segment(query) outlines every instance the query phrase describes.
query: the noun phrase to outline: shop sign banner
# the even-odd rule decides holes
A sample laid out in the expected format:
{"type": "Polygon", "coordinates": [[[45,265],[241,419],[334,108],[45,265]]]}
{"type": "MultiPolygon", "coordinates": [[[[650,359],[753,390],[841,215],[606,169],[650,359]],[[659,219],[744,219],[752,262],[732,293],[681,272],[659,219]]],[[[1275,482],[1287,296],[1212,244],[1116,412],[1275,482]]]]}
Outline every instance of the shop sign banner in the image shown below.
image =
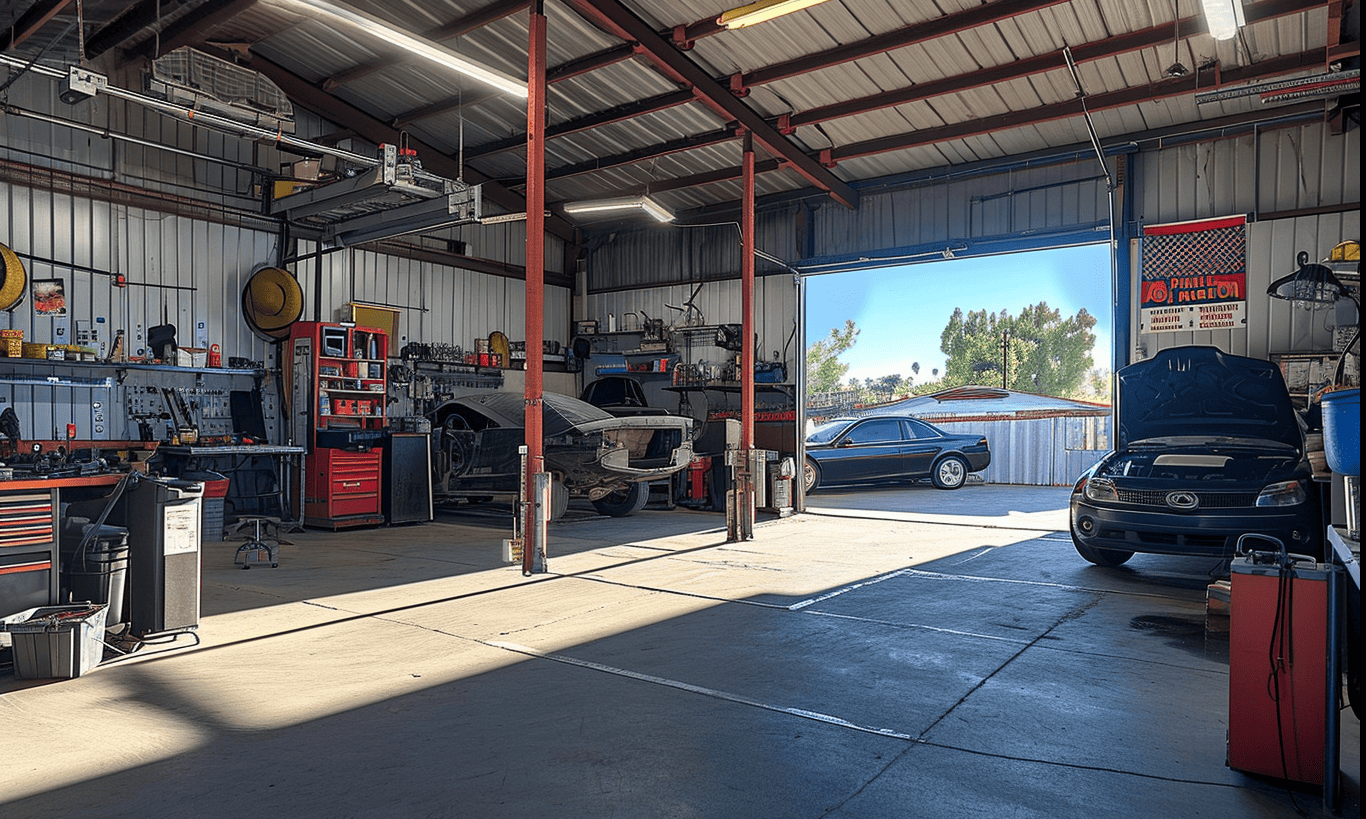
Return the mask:
{"type": "Polygon", "coordinates": [[[1246,216],[1238,216],[1145,226],[1141,263],[1140,332],[1147,333],[1246,328],[1246,216]]]}

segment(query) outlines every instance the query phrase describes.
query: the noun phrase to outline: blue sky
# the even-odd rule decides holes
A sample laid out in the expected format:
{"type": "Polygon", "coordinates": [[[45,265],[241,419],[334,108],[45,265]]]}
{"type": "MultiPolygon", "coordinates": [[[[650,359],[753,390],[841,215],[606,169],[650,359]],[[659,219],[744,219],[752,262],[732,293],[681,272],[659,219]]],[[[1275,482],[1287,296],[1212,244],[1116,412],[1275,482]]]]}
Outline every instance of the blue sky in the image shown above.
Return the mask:
{"type": "Polygon", "coordinates": [[[1083,307],[1097,319],[1094,358],[1101,367],[1109,369],[1112,319],[1109,249],[1106,244],[924,263],[900,267],[807,277],[807,347],[852,318],[861,331],[855,346],[840,359],[851,366],[846,378],[868,379],[892,374],[911,375],[911,362],[922,365],[916,382],[931,380],[930,370],[944,367],[945,356],[940,350],[940,336],[955,308],[1019,314],[1022,308],[1042,301],[1070,316],[1083,307]]]}

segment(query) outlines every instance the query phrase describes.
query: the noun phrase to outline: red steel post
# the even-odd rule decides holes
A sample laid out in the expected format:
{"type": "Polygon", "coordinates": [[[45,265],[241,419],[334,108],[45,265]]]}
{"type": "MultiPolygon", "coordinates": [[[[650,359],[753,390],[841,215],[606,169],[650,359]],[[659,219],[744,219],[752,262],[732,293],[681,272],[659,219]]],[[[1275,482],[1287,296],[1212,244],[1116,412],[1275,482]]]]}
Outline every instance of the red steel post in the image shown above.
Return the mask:
{"type": "Polygon", "coordinates": [[[528,455],[526,496],[531,502],[527,504],[523,521],[523,571],[528,574],[533,571],[533,555],[544,553],[544,544],[533,542],[535,532],[544,530],[534,525],[536,512],[535,474],[544,471],[542,399],[543,395],[544,249],[545,219],[544,215],[545,179],[544,145],[546,126],[546,21],[542,0],[536,0],[531,5],[529,22],[527,132],[526,246],[525,343],[525,439],[528,455]]]}

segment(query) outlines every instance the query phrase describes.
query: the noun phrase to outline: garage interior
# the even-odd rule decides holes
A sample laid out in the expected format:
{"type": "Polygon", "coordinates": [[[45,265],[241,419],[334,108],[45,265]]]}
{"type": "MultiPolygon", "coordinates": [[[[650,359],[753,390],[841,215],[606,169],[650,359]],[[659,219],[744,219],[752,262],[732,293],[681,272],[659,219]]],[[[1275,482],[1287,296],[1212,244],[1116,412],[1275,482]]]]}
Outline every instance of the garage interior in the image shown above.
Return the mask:
{"type": "MultiPolygon", "coordinates": [[[[1358,300],[1278,299],[1270,291],[1360,236],[1359,4],[1351,0],[885,2],[846,0],[732,6],[724,0],[458,0],[397,6],[372,0],[20,0],[0,10],[0,242],[5,262],[0,368],[0,618],[70,604],[76,575],[127,576],[112,620],[43,635],[76,653],[41,675],[18,673],[37,637],[14,620],[0,637],[2,707],[0,805],[6,817],[284,814],[382,816],[805,816],[1360,815],[1359,722],[1331,669],[1316,695],[1323,729],[1291,725],[1292,749],[1320,762],[1316,780],[1231,767],[1228,730],[1246,716],[1230,698],[1230,619],[1212,594],[1229,561],[1144,555],[1117,569],[1080,561],[1068,533],[1068,485],[984,484],[953,491],[803,493],[790,471],[803,460],[804,281],[815,274],[907,265],[906,288],[974,286],[916,275],[918,262],[1109,242],[1114,370],[1188,344],[1276,362],[1306,412],[1326,389],[1359,387],[1358,300]],[[643,387],[637,404],[695,421],[659,477],[624,494],[555,467],[556,400],[620,375],[643,387]],[[1143,245],[1151,227],[1228,218],[1245,226],[1245,291],[1237,321],[1159,327],[1145,309],[1143,245]],[[482,422],[453,402],[521,396],[526,433],[489,466],[461,446],[482,422]],[[73,569],[62,538],[87,546],[127,536],[127,571],[73,569]],[[508,469],[513,489],[472,481],[508,469]]],[[[1357,476],[1323,473],[1324,511],[1339,540],[1358,538],[1357,476]]],[[[1359,293],[1359,263],[1331,262],[1343,293],[1359,293]]],[[[1359,593],[1321,616],[1359,622],[1359,593]]],[[[616,422],[645,422],[608,401],[616,422]]]]}

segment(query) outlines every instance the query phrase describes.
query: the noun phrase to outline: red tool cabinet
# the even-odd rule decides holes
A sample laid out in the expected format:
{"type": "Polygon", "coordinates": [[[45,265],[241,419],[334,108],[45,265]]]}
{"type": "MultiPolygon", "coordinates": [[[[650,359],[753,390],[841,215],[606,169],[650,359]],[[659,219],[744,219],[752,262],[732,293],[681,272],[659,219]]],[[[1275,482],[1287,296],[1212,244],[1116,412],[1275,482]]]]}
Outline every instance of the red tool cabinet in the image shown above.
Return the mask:
{"type": "Polygon", "coordinates": [[[5,492],[0,494],[0,616],[7,616],[30,608],[57,604],[59,592],[59,555],[56,534],[57,489],[5,492]]]}
{"type": "Polygon", "coordinates": [[[1231,567],[1228,765],[1232,768],[1276,778],[1314,784],[1324,783],[1328,650],[1328,570],[1300,565],[1287,569],[1283,579],[1281,567],[1238,560],[1231,567]]]}
{"type": "Polygon", "coordinates": [[[304,524],[331,529],[384,524],[381,501],[382,444],[387,433],[387,367],[388,335],[381,330],[344,323],[298,322],[291,326],[288,382],[291,396],[291,437],[305,443],[304,524]]]}

